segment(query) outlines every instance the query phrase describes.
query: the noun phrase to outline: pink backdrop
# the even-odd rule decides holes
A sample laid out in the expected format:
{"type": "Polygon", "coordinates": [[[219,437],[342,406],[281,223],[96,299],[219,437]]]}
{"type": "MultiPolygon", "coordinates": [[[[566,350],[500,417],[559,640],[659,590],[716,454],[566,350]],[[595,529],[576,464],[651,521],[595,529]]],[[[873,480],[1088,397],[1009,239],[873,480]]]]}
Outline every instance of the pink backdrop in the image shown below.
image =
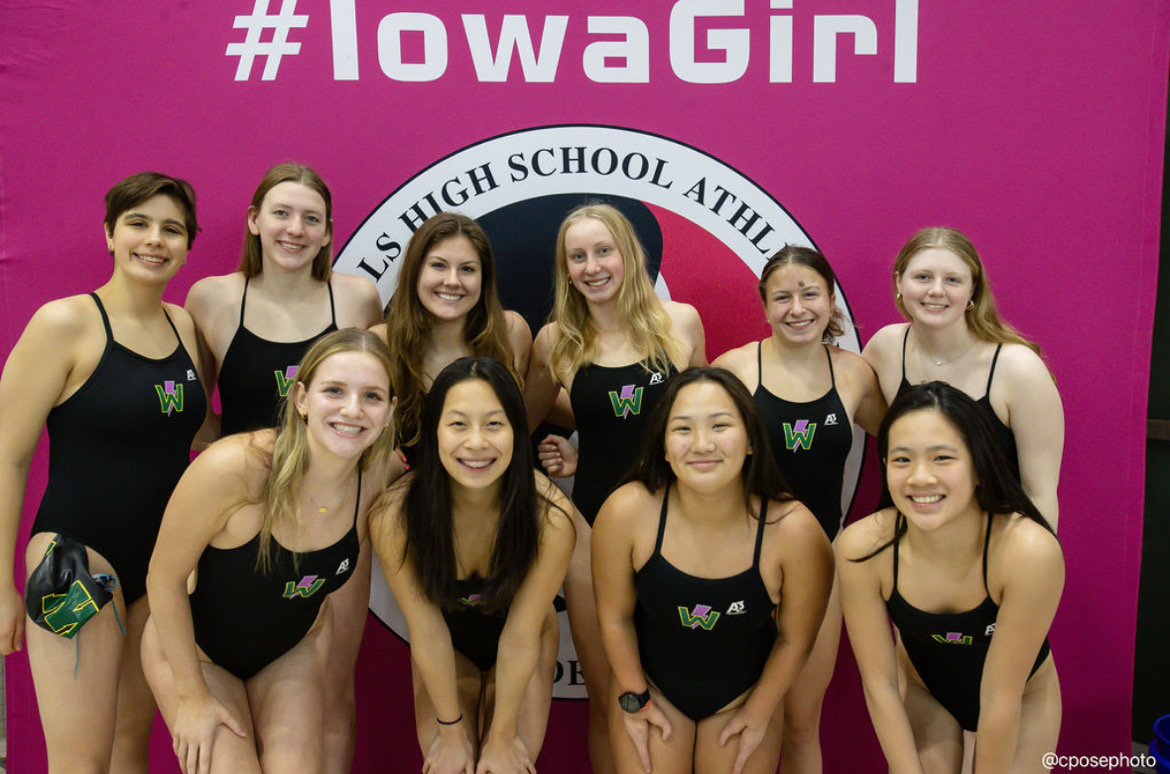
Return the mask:
{"type": "MultiPolygon", "coordinates": [[[[202,232],[168,299],[180,303],[194,280],[235,268],[247,200],[265,168],[290,158],[314,165],[333,186],[338,249],[390,193],[433,162],[479,140],[531,127],[568,123],[605,124],[652,132],[704,151],[748,176],[786,208],[834,264],[864,339],[896,315],[887,281],[894,253],[913,231],[939,222],[963,229],[981,249],[1004,315],[1043,346],[1065,399],[1068,438],[1060,492],[1068,582],[1051,638],[1062,676],[1065,714],[1060,753],[1101,755],[1127,752],[1143,487],[1145,411],[1157,260],[1170,12],[1161,0],[1003,4],[958,0],[683,0],[679,2],[422,0],[274,0],[78,2],[44,0],[0,8],[0,354],[6,354],[36,307],[53,298],[91,290],[109,276],[101,233],[102,195],[111,183],[132,172],[153,168],[190,179],[198,192],[202,232]],[[304,17],[282,33],[284,56],[240,56],[250,34],[236,19],[280,11],[304,17]],[[542,57],[517,56],[495,75],[488,64],[502,31],[524,28],[524,17],[542,57]],[[645,40],[626,60],[599,57],[613,24],[645,40]],[[828,44],[836,27],[860,31],[839,36],[835,60],[828,44]],[[476,43],[484,25],[492,52],[476,43]],[[563,25],[558,65],[551,54],[563,25]],[[600,19],[633,13],[639,21],[600,19]],[[727,15],[688,21],[696,13],[727,15]]],[[[416,762],[406,646],[372,618],[359,669],[359,768],[382,772],[387,758],[416,762]]],[[[846,646],[830,694],[824,726],[828,770],[884,771],[846,646]]],[[[26,658],[6,658],[10,771],[42,771],[44,753],[26,658]]],[[[738,342],[741,289],[689,280],[702,272],[692,265],[671,288],[676,299],[700,302],[713,355],[738,342]]],[[[583,704],[558,700],[542,770],[584,772],[583,704]]],[[[44,443],[30,477],[22,539],[44,486],[44,443]]],[[[156,737],[158,771],[176,771],[165,736],[156,737]]]]}

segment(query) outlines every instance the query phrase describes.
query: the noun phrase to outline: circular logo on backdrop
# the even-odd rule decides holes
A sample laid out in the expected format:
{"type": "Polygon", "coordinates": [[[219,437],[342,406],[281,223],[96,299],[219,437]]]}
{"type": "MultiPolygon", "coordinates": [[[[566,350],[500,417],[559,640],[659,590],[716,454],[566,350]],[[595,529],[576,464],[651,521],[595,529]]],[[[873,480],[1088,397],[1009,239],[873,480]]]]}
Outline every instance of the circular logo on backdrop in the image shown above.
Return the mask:
{"type": "MultiPolygon", "coordinates": [[[[521,312],[535,333],[544,323],[552,306],[555,241],[560,223],[570,210],[589,201],[603,201],[617,207],[631,220],[648,255],[648,265],[658,296],[695,305],[705,325],[708,357],[769,335],[755,284],[768,257],[787,244],[816,245],[783,206],[747,176],[712,156],[675,140],[636,130],[594,125],[560,125],[518,131],[477,142],[431,164],[390,194],[364,221],[345,244],[335,262],[335,271],[372,278],[386,303],[395,289],[399,265],[412,234],[427,218],[441,211],[457,211],[476,219],[489,235],[498,267],[498,285],[504,307],[521,312]]],[[[584,683],[562,604],[558,604],[561,640],[554,694],[557,698],[585,698],[584,683]]],[[[375,565],[370,608],[398,637],[409,640],[404,618],[375,565]]],[[[846,513],[855,491],[864,445],[862,432],[855,429],[855,442],[847,464],[843,503],[846,513]]],[[[849,322],[839,345],[858,353],[859,342],[842,289],[836,288],[837,305],[849,322]]]]}

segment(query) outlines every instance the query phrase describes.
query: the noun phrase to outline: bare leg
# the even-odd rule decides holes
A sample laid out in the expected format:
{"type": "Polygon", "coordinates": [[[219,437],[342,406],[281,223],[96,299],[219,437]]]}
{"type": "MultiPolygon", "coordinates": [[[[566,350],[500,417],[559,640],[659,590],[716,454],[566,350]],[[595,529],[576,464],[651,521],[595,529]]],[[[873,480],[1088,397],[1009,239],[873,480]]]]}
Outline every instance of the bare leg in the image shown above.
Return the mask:
{"type": "Polygon", "coordinates": [[[1048,772],[1041,763],[1044,754],[1056,751],[1062,717],[1061,691],[1054,663],[1050,659],[1048,664],[1042,666],[1028,683],[1022,700],[1019,735],[1011,769],[1012,774],[1039,774],[1048,772]]]}
{"type": "Polygon", "coordinates": [[[601,639],[592,582],[590,544],[591,528],[574,509],[577,538],[564,586],[566,604],[574,646],[582,666],[589,702],[588,749],[593,774],[612,774],[616,771],[609,735],[609,711],[611,702],[609,696],[611,672],[601,639]]]}
{"type": "MultiPolygon", "coordinates": [[[[462,654],[455,652],[456,680],[463,725],[478,756],[482,684],[482,673],[462,654]]],[[[416,730],[419,743],[424,759],[439,731],[438,718],[432,701],[417,668],[412,664],[412,677],[413,681],[416,730]]]]}
{"type": "Polygon", "coordinates": [[[332,638],[330,598],[313,627],[297,645],[249,679],[245,684],[255,730],[261,769],[268,774],[316,774],[322,770],[324,741],[323,730],[325,691],[324,680],[332,638]]]}
{"type": "Polygon", "coordinates": [[[821,774],[823,768],[819,732],[819,728],[823,699],[834,670],[842,626],[842,613],[838,583],[834,575],[832,591],[824,618],[808,660],[797,676],[783,701],[783,740],[780,773],[785,774],[821,774]]]}
{"type": "MultiPolygon", "coordinates": [[[[260,774],[261,770],[256,748],[255,732],[252,723],[247,694],[243,682],[222,668],[208,661],[200,661],[204,681],[213,697],[229,709],[244,726],[247,735],[241,738],[224,726],[220,726],[212,745],[211,771],[215,774],[260,774]]],[[[144,675],[156,698],[161,712],[169,727],[173,724],[178,707],[178,701],[172,670],[162,651],[153,621],[147,621],[142,641],[142,655],[144,675]]]]}
{"type": "Polygon", "coordinates": [[[371,555],[370,540],[363,543],[355,573],[344,586],[330,596],[330,605],[333,612],[333,643],[325,673],[324,744],[324,762],[323,771],[327,774],[345,774],[352,770],[356,733],[356,706],[354,690],[354,678],[356,662],[367,617],[370,591],[371,555]]]}
{"type": "MultiPolygon", "coordinates": [[[[670,723],[672,732],[669,740],[664,741],[659,730],[651,727],[648,746],[651,764],[654,774],[692,774],[695,764],[696,724],[671,704],[654,686],[650,686],[653,703],[666,715],[670,723]]],[[[614,700],[608,712],[609,735],[613,742],[613,758],[617,774],[645,774],[634,744],[627,734],[624,723],[625,713],[614,700]]],[[[611,680],[610,691],[616,693],[617,687],[616,680],[611,680]]]]}
{"type": "MultiPolygon", "coordinates": [[[[695,774],[730,774],[738,754],[738,737],[734,737],[723,747],[719,747],[719,738],[725,726],[735,714],[738,707],[723,710],[698,722],[696,730],[695,759],[695,774]]],[[[773,714],[763,740],[747,759],[743,769],[744,774],[774,774],[780,756],[784,721],[784,706],[782,701],[773,714]]]]}
{"type": "MultiPolygon", "coordinates": [[[[517,733],[525,745],[533,762],[538,758],[546,733],[559,647],[559,628],[555,608],[550,607],[542,626],[539,659],[534,672],[526,688],[517,717],[517,733]]],[[[493,668],[487,678],[484,688],[484,721],[480,737],[486,738],[495,709],[495,669],[493,668]]]]}
{"type": "Polygon", "coordinates": [[[121,667],[114,742],[110,769],[113,774],[147,774],[149,759],[149,742],[157,707],[143,672],[141,656],[141,645],[143,630],[150,613],[147,597],[143,596],[132,604],[123,622],[127,628],[121,667]]]}
{"type": "MultiPolygon", "coordinates": [[[[26,617],[26,642],[48,754],[48,770],[51,774],[108,773],[114,739],[119,679],[126,641],[114,614],[115,606],[123,620],[128,619],[120,587],[114,591],[114,599],[86,623],[72,640],[45,631],[26,617]]],[[[26,553],[26,564],[29,574],[37,567],[54,535],[40,532],[30,540],[26,553]]],[[[89,551],[90,572],[112,574],[113,570],[103,557],[89,551]]]]}
{"type": "Polygon", "coordinates": [[[961,770],[963,751],[963,732],[958,722],[931,694],[914,679],[908,679],[903,700],[925,774],[956,774],[961,770]]]}

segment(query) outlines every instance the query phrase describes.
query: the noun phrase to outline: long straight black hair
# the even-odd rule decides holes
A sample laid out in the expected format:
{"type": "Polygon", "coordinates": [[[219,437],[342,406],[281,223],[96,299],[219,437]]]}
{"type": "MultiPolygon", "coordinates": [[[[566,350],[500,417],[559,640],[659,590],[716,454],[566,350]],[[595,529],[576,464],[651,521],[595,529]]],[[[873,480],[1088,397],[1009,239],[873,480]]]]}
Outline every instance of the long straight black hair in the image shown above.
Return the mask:
{"type": "MultiPolygon", "coordinates": [[[[890,428],[899,418],[916,411],[935,409],[958,431],[971,455],[976,480],[975,497],[980,509],[989,515],[1017,513],[1031,519],[1055,534],[1043,515],[1027,495],[995,439],[989,420],[976,401],[962,391],[942,381],[933,381],[913,386],[899,394],[890,406],[881,424],[877,437],[877,447],[883,470],[878,510],[894,506],[885,471],[887,464],[890,428]]],[[[869,554],[854,561],[865,561],[875,556],[898,541],[907,531],[907,519],[899,512],[893,537],[869,554]]]]}
{"type": "Polygon", "coordinates": [[[437,432],[448,392],[457,384],[475,379],[489,384],[501,404],[514,433],[512,460],[502,475],[499,519],[492,553],[491,566],[479,598],[479,606],[488,612],[506,609],[537,558],[542,524],[551,502],[536,490],[533,450],[526,436],[527,421],[520,389],[508,367],[493,358],[480,357],[455,360],[437,376],[422,406],[417,466],[404,499],[406,534],[405,552],[413,561],[424,597],[443,608],[454,609],[458,606],[457,579],[450,476],[438,456],[437,432]]]}
{"type": "Polygon", "coordinates": [[[702,382],[709,382],[721,387],[727,392],[743,421],[751,452],[745,461],[741,474],[745,503],[754,495],[766,500],[787,501],[794,499],[773,457],[763,421],[753,399],[740,379],[721,367],[691,367],[671,378],[663,394],[656,404],[647,427],[642,457],[624,482],[639,481],[651,492],[658,492],[677,478],[665,456],[665,437],[671,411],[679,393],[685,387],[702,382]]]}

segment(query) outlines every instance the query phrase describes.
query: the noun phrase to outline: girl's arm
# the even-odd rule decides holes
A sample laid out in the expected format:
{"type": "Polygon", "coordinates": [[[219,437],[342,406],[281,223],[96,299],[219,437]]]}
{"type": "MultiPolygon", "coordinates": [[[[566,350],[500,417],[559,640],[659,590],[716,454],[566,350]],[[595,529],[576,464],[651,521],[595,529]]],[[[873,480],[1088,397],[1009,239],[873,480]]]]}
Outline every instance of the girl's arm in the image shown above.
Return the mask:
{"type": "Polygon", "coordinates": [[[1062,592],[1065,572],[1063,557],[1056,539],[1039,525],[1017,516],[1003,530],[994,564],[1004,582],[994,633],[983,672],[980,693],[980,713],[977,731],[975,770],[981,774],[995,774],[1010,771],[1020,733],[1022,697],[1033,666],[1054,618],[1062,592]]]}
{"type": "Polygon", "coordinates": [[[549,413],[556,399],[559,386],[554,380],[549,367],[549,357],[553,343],[555,323],[549,323],[540,330],[533,344],[532,355],[526,374],[523,393],[528,423],[528,432],[530,435],[549,413]]]}
{"type": "Polygon", "coordinates": [[[701,319],[696,309],[688,304],[676,302],[663,302],[671,318],[674,335],[689,348],[691,352],[689,360],[684,367],[706,366],[708,363],[706,353],[705,333],[701,319]]]}
{"type": "Polygon", "coordinates": [[[784,506],[791,509],[774,529],[778,530],[777,540],[783,547],[779,557],[781,584],[779,615],[777,621],[779,633],[762,673],[744,705],[733,714],[719,736],[721,746],[738,734],[738,753],[731,774],[740,774],[749,757],[762,741],[773,714],[810,654],[824,616],[832,586],[833,568],[832,548],[822,528],[809,511],[802,506],[784,506]]]}
{"type": "Polygon", "coordinates": [[[151,613],[165,659],[172,671],[178,705],[171,729],[175,750],[181,763],[209,759],[218,725],[225,725],[238,735],[244,736],[244,726],[229,710],[213,697],[204,680],[197,649],[187,587],[188,579],[211,540],[224,530],[235,507],[251,494],[246,483],[251,462],[247,438],[237,437],[218,443],[196,458],[178,482],[166,509],[150,564],[147,581],[151,613]]]}
{"type": "Polygon", "coordinates": [[[1023,488],[1053,528],[1057,529],[1058,513],[1057,488],[1062,458],[1065,428],[1063,406],[1055,382],[1042,360],[1026,347],[1021,345],[1003,348],[1000,361],[1004,371],[1010,427],[1016,440],[1023,488]]]}
{"type": "Polygon", "coordinates": [[[499,640],[495,684],[495,707],[490,729],[485,739],[476,774],[506,774],[510,772],[524,774],[533,763],[517,732],[518,716],[524,694],[538,663],[543,625],[555,597],[565,578],[575,542],[575,533],[571,516],[573,507],[566,497],[542,475],[537,474],[538,491],[554,503],[543,520],[538,555],[512,602],[499,640]]]}
{"type": "Polygon", "coordinates": [[[193,442],[193,448],[202,451],[221,436],[221,415],[213,411],[212,396],[217,386],[219,364],[230,343],[233,327],[230,316],[235,294],[230,280],[234,275],[222,277],[208,277],[197,282],[190,288],[184,306],[194,323],[197,334],[198,365],[205,389],[208,415],[193,442]]]}
{"type": "Polygon", "coordinates": [[[336,296],[338,328],[357,327],[364,330],[381,322],[383,317],[381,299],[375,285],[367,277],[335,273],[331,275],[336,296]]]}
{"type": "Polygon", "coordinates": [[[872,436],[876,436],[887,409],[887,405],[876,375],[870,363],[861,357],[847,351],[834,349],[837,358],[836,365],[839,382],[842,386],[846,404],[853,418],[853,422],[872,436]]]}
{"type": "Polygon", "coordinates": [[[908,324],[900,323],[885,326],[877,331],[864,346],[861,355],[870,365],[877,376],[881,391],[888,405],[897,393],[901,379],[901,347],[908,324]]]}
{"type": "Polygon", "coordinates": [[[0,656],[22,649],[25,618],[25,611],[22,595],[17,591],[14,574],[15,550],[28,474],[33,456],[48,414],[64,392],[77,361],[77,341],[85,327],[81,314],[68,299],[51,303],[38,310],[11,352],[0,377],[0,656]]]}
{"type": "MultiPolygon", "coordinates": [[[[220,416],[213,411],[212,395],[216,387],[215,382],[207,380],[209,355],[206,351],[206,344],[202,339],[193,318],[185,308],[165,303],[172,320],[180,334],[182,344],[192,359],[206,397],[206,404],[204,421],[192,442],[192,451],[202,451],[219,438],[221,433],[220,416]]],[[[214,358],[210,357],[211,368],[215,367],[214,358]]]]}
{"type": "MultiPolygon", "coordinates": [[[[634,483],[620,487],[603,503],[593,527],[591,547],[593,580],[600,630],[604,648],[616,681],[618,695],[628,692],[644,693],[649,687],[642,667],[633,616],[637,599],[633,559],[634,531],[637,518],[644,513],[650,497],[642,485],[634,483]]],[[[638,714],[623,713],[626,730],[637,751],[644,770],[651,771],[648,743],[651,725],[658,726],[665,741],[671,734],[671,725],[659,708],[651,705],[638,714]]],[[[612,696],[610,701],[617,701],[618,696],[612,696]]]]}
{"type": "Polygon", "coordinates": [[[384,576],[393,595],[405,617],[411,640],[411,657],[434,708],[439,723],[436,738],[422,751],[425,757],[424,770],[442,774],[449,772],[471,773],[474,766],[474,749],[462,716],[458,695],[454,649],[449,630],[439,608],[423,595],[413,564],[405,554],[406,536],[402,507],[409,478],[404,478],[371,507],[370,536],[384,576]]]}
{"type": "Polygon", "coordinates": [[[533,344],[531,331],[527,323],[519,313],[508,310],[504,312],[507,328],[507,336],[513,355],[513,366],[517,374],[524,378],[527,372],[533,344]]]}
{"type": "Polygon", "coordinates": [[[846,627],[862,679],[867,706],[876,733],[892,774],[924,774],[912,732],[899,689],[896,653],[878,570],[890,549],[864,562],[853,562],[854,558],[864,556],[890,537],[893,529],[878,530],[879,521],[892,522],[892,514],[885,512],[871,515],[849,527],[838,538],[836,552],[838,558],[836,564],[846,627]]]}

